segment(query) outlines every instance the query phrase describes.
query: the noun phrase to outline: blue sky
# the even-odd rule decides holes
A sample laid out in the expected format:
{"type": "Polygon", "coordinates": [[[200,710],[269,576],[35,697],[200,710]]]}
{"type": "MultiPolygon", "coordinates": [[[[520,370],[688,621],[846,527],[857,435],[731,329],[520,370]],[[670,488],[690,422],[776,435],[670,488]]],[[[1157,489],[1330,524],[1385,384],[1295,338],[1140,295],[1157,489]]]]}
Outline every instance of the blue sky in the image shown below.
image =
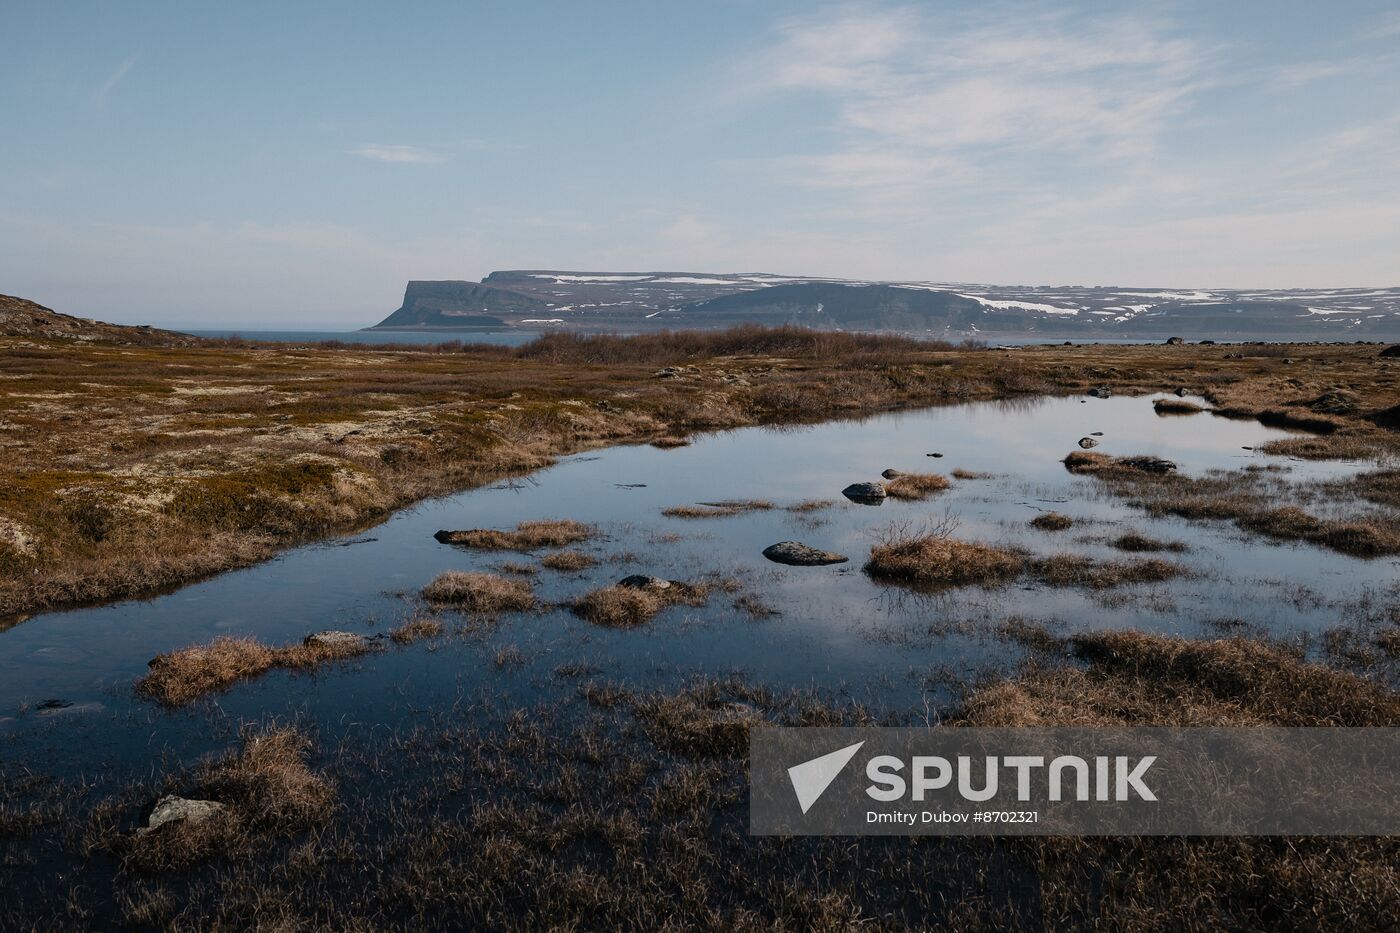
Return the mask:
{"type": "Polygon", "coordinates": [[[418,3],[93,3],[9,0],[0,7],[0,119],[9,132],[0,153],[0,292],[28,296],[59,310],[128,322],[256,328],[364,326],[395,308],[408,278],[477,278],[499,268],[769,272],[972,282],[1227,287],[1395,286],[1400,283],[1400,3],[1390,2],[944,3],[787,3],[776,0],[418,3]]]}

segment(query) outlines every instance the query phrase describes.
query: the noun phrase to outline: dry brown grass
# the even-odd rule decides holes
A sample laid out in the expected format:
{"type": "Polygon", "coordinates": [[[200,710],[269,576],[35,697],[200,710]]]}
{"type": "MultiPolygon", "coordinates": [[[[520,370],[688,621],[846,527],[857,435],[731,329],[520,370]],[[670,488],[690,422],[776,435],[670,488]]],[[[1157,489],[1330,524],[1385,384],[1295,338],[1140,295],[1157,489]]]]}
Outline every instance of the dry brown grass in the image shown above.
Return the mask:
{"type": "Polygon", "coordinates": [[[1197,641],[1133,631],[1080,634],[1069,641],[1073,653],[1088,661],[1088,668],[1064,667],[1037,668],[1015,680],[981,687],[969,696],[957,721],[964,725],[993,726],[1389,726],[1400,724],[1400,696],[1358,676],[1300,660],[1292,653],[1245,638],[1197,641]]]}
{"type": "Polygon", "coordinates": [[[550,569],[567,572],[576,572],[595,566],[598,561],[590,555],[576,550],[567,550],[548,554],[540,560],[541,565],[550,569]]]}
{"type": "Polygon", "coordinates": [[[666,608],[680,604],[699,606],[706,602],[709,590],[707,586],[670,580],[670,585],[665,589],[614,585],[591,591],[575,599],[570,606],[574,613],[594,624],[615,628],[633,628],[647,623],[666,608]]]}
{"type": "Polygon", "coordinates": [[[668,517],[688,519],[698,519],[734,516],[745,512],[770,510],[774,507],[772,502],[765,500],[720,500],[720,501],[700,503],[689,505],[670,507],[663,510],[662,514],[668,517]]]}
{"type": "Polygon", "coordinates": [[[836,504],[832,500],[820,499],[809,499],[794,503],[785,507],[786,511],[801,514],[824,510],[830,508],[836,504]]]}
{"type": "Polygon", "coordinates": [[[980,544],[959,541],[940,533],[910,534],[894,528],[885,540],[874,547],[864,569],[872,578],[933,590],[972,585],[993,586],[1004,584],[1019,576],[1024,566],[1024,558],[1017,553],[980,544]]]}
{"type": "Polygon", "coordinates": [[[1068,529],[1074,525],[1074,521],[1070,517],[1057,512],[1051,511],[1039,515],[1030,521],[1031,526],[1040,530],[1051,531],[1059,531],[1068,529]]]}
{"type": "Polygon", "coordinates": [[[1041,583],[1051,586],[1085,586],[1096,590],[1134,584],[1162,582],[1187,575],[1184,568],[1166,561],[1158,560],[1100,562],[1080,556],[1064,554],[1030,561],[1029,569],[1041,583]]]}
{"type": "Polygon", "coordinates": [[[294,727],[274,726],[263,729],[244,729],[240,747],[200,768],[187,795],[220,803],[227,809],[203,822],[172,821],[149,833],[125,834],[98,827],[99,836],[88,843],[91,848],[104,849],[118,856],[124,869],[143,874],[181,872],[220,855],[246,857],[266,848],[272,838],[292,835],[314,827],[328,819],[336,807],[335,787],[308,766],[306,759],[312,747],[311,739],[294,727]]]}
{"type": "Polygon", "coordinates": [[[674,449],[689,446],[691,442],[688,438],[676,436],[665,436],[650,441],[651,446],[661,449],[674,449]]]}
{"type": "Polygon", "coordinates": [[[1400,450],[1400,434],[1390,429],[1400,400],[1400,378],[1367,347],[1298,346],[1237,349],[1196,346],[1166,354],[1153,347],[1033,347],[1008,355],[895,339],[751,328],[726,333],[577,339],[553,335],[528,348],[279,346],[233,341],[150,347],[0,338],[0,409],[15,428],[0,455],[0,510],[33,545],[0,548],[0,615],[145,593],[267,558],[281,549],[318,537],[354,531],[413,501],[537,469],[559,454],[594,446],[754,424],[797,423],[919,405],[1082,390],[1103,383],[1116,393],[1139,394],[1198,384],[1219,413],[1269,419],[1283,411],[1291,425],[1331,431],[1324,437],[1285,441],[1292,455],[1377,457],[1400,450]],[[657,362],[688,364],[684,379],[655,379],[657,362]]]}
{"type": "Polygon", "coordinates": [[[523,611],[533,609],[537,603],[532,588],[527,581],[510,579],[496,574],[453,570],[442,573],[422,589],[421,595],[429,602],[449,605],[469,612],[492,614],[507,611],[523,611]]]}
{"type": "Polygon", "coordinates": [[[946,476],[938,474],[905,473],[887,482],[885,488],[887,495],[901,500],[922,500],[933,494],[947,489],[950,484],[946,476]]]}
{"type": "Polygon", "coordinates": [[[1171,542],[1155,539],[1136,532],[1128,532],[1114,539],[1111,543],[1116,549],[1127,552],[1158,552],[1162,551],[1177,552],[1183,552],[1187,550],[1186,546],[1179,542],[1171,542]]]}
{"type": "Polygon", "coordinates": [[[333,645],[311,642],[272,648],[253,638],[221,637],[206,645],[196,645],[159,655],[149,663],[149,673],[138,681],[135,688],[138,694],[170,706],[180,706],[207,694],[223,690],[242,680],[258,677],[275,668],[308,669],[323,664],[356,656],[370,650],[370,643],[333,645]]]}
{"type": "Polygon", "coordinates": [[[596,527],[572,520],[539,520],[521,522],[512,532],[493,529],[476,529],[456,531],[439,531],[435,536],[439,542],[476,549],[528,551],[546,547],[560,547],[590,539],[596,534],[596,527]]]}
{"type": "Polygon", "coordinates": [[[396,644],[407,645],[428,638],[440,636],[444,630],[444,626],[440,620],[430,617],[418,617],[408,621],[397,627],[390,632],[390,637],[396,644]]]}
{"type": "Polygon", "coordinates": [[[954,478],[962,480],[975,480],[989,478],[994,474],[969,470],[962,468],[956,468],[950,472],[954,478]]]}

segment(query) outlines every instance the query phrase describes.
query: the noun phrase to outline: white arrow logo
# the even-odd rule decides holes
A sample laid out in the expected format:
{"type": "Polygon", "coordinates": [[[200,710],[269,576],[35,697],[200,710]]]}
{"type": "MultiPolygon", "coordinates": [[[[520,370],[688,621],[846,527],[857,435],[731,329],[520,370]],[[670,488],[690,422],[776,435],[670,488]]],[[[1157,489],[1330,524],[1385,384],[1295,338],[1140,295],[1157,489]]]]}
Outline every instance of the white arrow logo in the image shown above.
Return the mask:
{"type": "Polygon", "coordinates": [[[863,741],[788,768],[788,773],[803,814],[807,813],[863,745],[863,741]]]}

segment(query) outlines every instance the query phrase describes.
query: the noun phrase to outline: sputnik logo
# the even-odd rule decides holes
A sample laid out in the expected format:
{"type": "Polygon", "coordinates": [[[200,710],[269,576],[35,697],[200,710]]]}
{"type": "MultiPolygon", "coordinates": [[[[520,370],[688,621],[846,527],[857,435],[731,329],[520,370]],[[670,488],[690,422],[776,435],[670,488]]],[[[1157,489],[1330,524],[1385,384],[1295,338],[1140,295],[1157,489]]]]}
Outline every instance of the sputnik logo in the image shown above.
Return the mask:
{"type": "Polygon", "coordinates": [[[863,745],[863,741],[788,768],[788,773],[803,814],[808,812],[863,745]]]}

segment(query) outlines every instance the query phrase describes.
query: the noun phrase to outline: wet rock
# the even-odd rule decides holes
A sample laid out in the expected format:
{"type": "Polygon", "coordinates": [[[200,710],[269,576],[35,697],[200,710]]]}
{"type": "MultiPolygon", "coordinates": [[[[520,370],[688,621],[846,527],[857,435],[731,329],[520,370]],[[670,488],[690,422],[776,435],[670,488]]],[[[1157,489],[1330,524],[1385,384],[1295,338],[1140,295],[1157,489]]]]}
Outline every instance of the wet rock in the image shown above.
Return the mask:
{"type": "Polygon", "coordinates": [[[1078,446],[1082,449],[1090,449],[1099,445],[1099,441],[1093,437],[1089,436],[1081,438],[1078,442],[1078,446]]]}
{"type": "Polygon", "coordinates": [[[886,479],[894,479],[906,474],[905,473],[896,469],[887,469],[882,472],[882,477],[886,479]]]}
{"type": "Polygon", "coordinates": [[[322,647],[338,652],[345,652],[349,653],[363,651],[368,647],[368,641],[365,636],[356,633],[334,630],[328,630],[308,635],[304,640],[304,645],[322,647]]]}
{"type": "Polygon", "coordinates": [[[618,582],[618,586],[636,589],[657,590],[669,589],[672,585],[670,581],[654,576],[638,574],[626,576],[618,582]]]}
{"type": "Polygon", "coordinates": [[[1088,390],[1086,394],[1092,397],[1104,399],[1110,398],[1112,394],[1111,388],[1107,386],[1098,386],[1088,390]]]}
{"type": "Polygon", "coordinates": [[[1122,457],[1118,462],[1121,466],[1142,472],[1158,474],[1163,474],[1176,471],[1178,465],[1172,461],[1149,456],[1122,457]]]}
{"type": "Polygon", "coordinates": [[[847,556],[833,552],[821,550],[799,542],[785,541],[771,545],[763,550],[763,556],[773,562],[795,566],[820,566],[848,562],[847,556]]]}
{"type": "Polygon", "coordinates": [[[883,502],[887,495],[883,486],[877,483],[853,483],[841,491],[846,498],[864,504],[879,504],[883,502]]]}
{"type": "Polygon", "coordinates": [[[205,822],[224,812],[226,808],[224,804],[214,801],[182,798],[174,795],[170,795],[160,799],[150,815],[146,826],[138,829],[138,834],[143,835],[154,831],[167,824],[181,822],[197,825],[205,822]]]}
{"type": "Polygon", "coordinates": [[[1179,337],[1171,337],[1166,340],[1164,345],[1171,346],[1178,346],[1184,344],[1183,338],[1179,337]]]}

